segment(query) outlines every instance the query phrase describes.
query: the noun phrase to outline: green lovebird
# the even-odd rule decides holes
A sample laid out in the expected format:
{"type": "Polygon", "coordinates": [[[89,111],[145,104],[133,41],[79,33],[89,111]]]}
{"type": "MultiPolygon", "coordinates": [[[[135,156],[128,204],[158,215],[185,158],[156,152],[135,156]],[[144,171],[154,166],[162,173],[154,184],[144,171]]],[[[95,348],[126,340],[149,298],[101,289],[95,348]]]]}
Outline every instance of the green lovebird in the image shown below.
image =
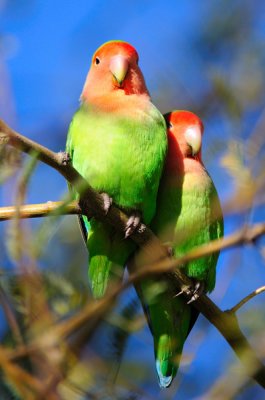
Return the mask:
{"type": "MultiPolygon", "coordinates": [[[[81,106],[74,116],[70,125],[67,141],[66,148],[75,169],[99,192],[104,194],[106,206],[106,213],[113,200],[116,205],[131,215],[126,231],[126,238],[130,235],[139,222],[140,215],[144,223],[149,224],[155,213],[157,192],[167,150],[166,124],[162,115],[152,103],[141,71],[138,65],[139,56],[133,46],[123,41],[111,41],[102,45],[94,54],[81,96],[81,106]]],[[[94,297],[99,298],[103,296],[109,284],[121,278],[123,274],[123,268],[128,258],[135,248],[134,243],[130,240],[124,239],[124,234],[119,233],[112,227],[93,218],[89,222],[86,216],[81,216],[81,225],[89,252],[89,278],[94,297]]]]}
{"type": "MultiPolygon", "coordinates": [[[[168,152],[158,194],[156,214],[151,224],[151,228],[164,244],[172,249],[172,255],[179,258],[193,248],[221,237],[223,233],[223,223],[221,207],[215,187],[211,178],[204,167],[201,157],[201,148],[203,128],[201,120],[193,113],[186,111],[174,111],[164,116],[167,122],[168,152]]],[[[145,279],[135,286],[142,303],[154,341],[154,348],[157,372],[160,386],[164,388],[170,385],[177,372],[184,343],[198,316],[197,310],[187,303],[187,299],[180,295],[176,295],[174,272],[157,278],[145,279]]],[[[215,287],[216,266],[219,254],[215,254],[192,261],[183,266],[183,272],[194,281],[195,293],[198,297],[200,291],[211,292],[215,287]]],[[[139,251],[129,268],[134,268],[144,265],[143,256],[139,251]]]]}

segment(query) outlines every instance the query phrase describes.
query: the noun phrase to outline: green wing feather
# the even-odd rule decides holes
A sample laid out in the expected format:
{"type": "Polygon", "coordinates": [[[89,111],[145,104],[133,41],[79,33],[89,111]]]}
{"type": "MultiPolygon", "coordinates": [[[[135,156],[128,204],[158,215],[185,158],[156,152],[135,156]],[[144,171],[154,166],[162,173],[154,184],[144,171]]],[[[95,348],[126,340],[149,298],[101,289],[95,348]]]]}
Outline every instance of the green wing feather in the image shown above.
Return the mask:
{"type": "MultiPolygon", "coordinates": [[[[214,184],[207,173],[207,181],[201,187],[199,179],[197,185],[193,185],[193,190],[182,190],[182,208],[175,227],[174,244],[174,255],[179,257],[185,254],[193,248],[219,238],[223,236],[223,221],[221,208],[218,196],[214,184]]],[[[186,274],[191,278],[204,282],[206,292],[211,292],[214,288],[215,284],[216,268],[217,261],[219,256],[219,252],[214,254],[189,262],[184,268],[186,274]]]]}

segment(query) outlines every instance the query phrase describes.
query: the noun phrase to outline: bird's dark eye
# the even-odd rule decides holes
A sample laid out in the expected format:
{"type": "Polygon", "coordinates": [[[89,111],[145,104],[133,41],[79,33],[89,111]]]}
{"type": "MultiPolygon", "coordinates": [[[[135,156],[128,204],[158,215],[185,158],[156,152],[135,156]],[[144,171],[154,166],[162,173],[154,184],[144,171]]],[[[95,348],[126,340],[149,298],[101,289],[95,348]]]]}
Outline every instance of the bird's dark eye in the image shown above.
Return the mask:
{"type": "Polygon", "coordinates": [[[171,122],[167,121],[167,127],[169,128],[173,128],[173,126],[171,122]]]}
{"type": "Polygon", "coordinates": [[[96,56],[95,63],[97,66],[100,62],[100,59],[97,57],[96,56]]]}

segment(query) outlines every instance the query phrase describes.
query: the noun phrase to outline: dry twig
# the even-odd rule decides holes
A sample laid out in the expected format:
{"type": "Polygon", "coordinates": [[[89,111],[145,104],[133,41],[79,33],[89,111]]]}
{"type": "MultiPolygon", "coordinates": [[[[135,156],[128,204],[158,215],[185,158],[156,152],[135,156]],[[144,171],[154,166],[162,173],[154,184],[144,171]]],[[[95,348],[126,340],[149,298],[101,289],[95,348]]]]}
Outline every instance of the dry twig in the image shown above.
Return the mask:
{"type": "Polygon", "coordinates": [[[45,203],[37,204],[21,205],[18,209],[13,206],[4,207],[0,208],[0,221],[5,221],[14,218],[18,213],[18,217],[22,219],[31,218],[46,217],[50,215],[81,214],[81,209],[76,201],[70,202],[72,203],[66,204],[61,201],[55,202],[49,201],[45,203]]]}
{"type": "Polygon", "coordinates": [[[239,302],[229,310],[230,312],[235,313],[245,304],[254,297],[261,293],[265,291],[265,286],[263,286],[255,290],[245,297],[239,302]]]}

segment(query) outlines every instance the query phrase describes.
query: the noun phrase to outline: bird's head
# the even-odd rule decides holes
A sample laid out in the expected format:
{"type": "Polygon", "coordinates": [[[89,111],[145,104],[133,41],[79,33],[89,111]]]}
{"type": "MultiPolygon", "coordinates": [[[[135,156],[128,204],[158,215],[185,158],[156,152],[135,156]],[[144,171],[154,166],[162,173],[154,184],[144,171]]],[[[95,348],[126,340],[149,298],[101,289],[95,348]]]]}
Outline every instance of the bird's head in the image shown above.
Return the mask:
{"type": "Polygon", "coordinates": [[[133,46],[126,42],[120,41],[111,41],[102,45],[93,55],[91,65],[83,90],[81,97],[82,101],[89,101],[94,98],[106,95],[115,92],[122,92],[126,95],[148,93],[142,73],[138,65],[139,57],[137,52],[133,46]]]}
{"type": "MultiPolygon", "coordinates": [[[[189,111],[180,110],[176,110],[164,115],[166,121],[169,144],[169,150],[174,146],[174,142],[178,146],[184,158],[193,158],[197,160],[201,161],[201,155],[202,137],[204,128],[201,120],[198,116],[193,113],[189,111]]],[[[171,156],[175,156],[174,155],[171,150],[171,156]]]]}

